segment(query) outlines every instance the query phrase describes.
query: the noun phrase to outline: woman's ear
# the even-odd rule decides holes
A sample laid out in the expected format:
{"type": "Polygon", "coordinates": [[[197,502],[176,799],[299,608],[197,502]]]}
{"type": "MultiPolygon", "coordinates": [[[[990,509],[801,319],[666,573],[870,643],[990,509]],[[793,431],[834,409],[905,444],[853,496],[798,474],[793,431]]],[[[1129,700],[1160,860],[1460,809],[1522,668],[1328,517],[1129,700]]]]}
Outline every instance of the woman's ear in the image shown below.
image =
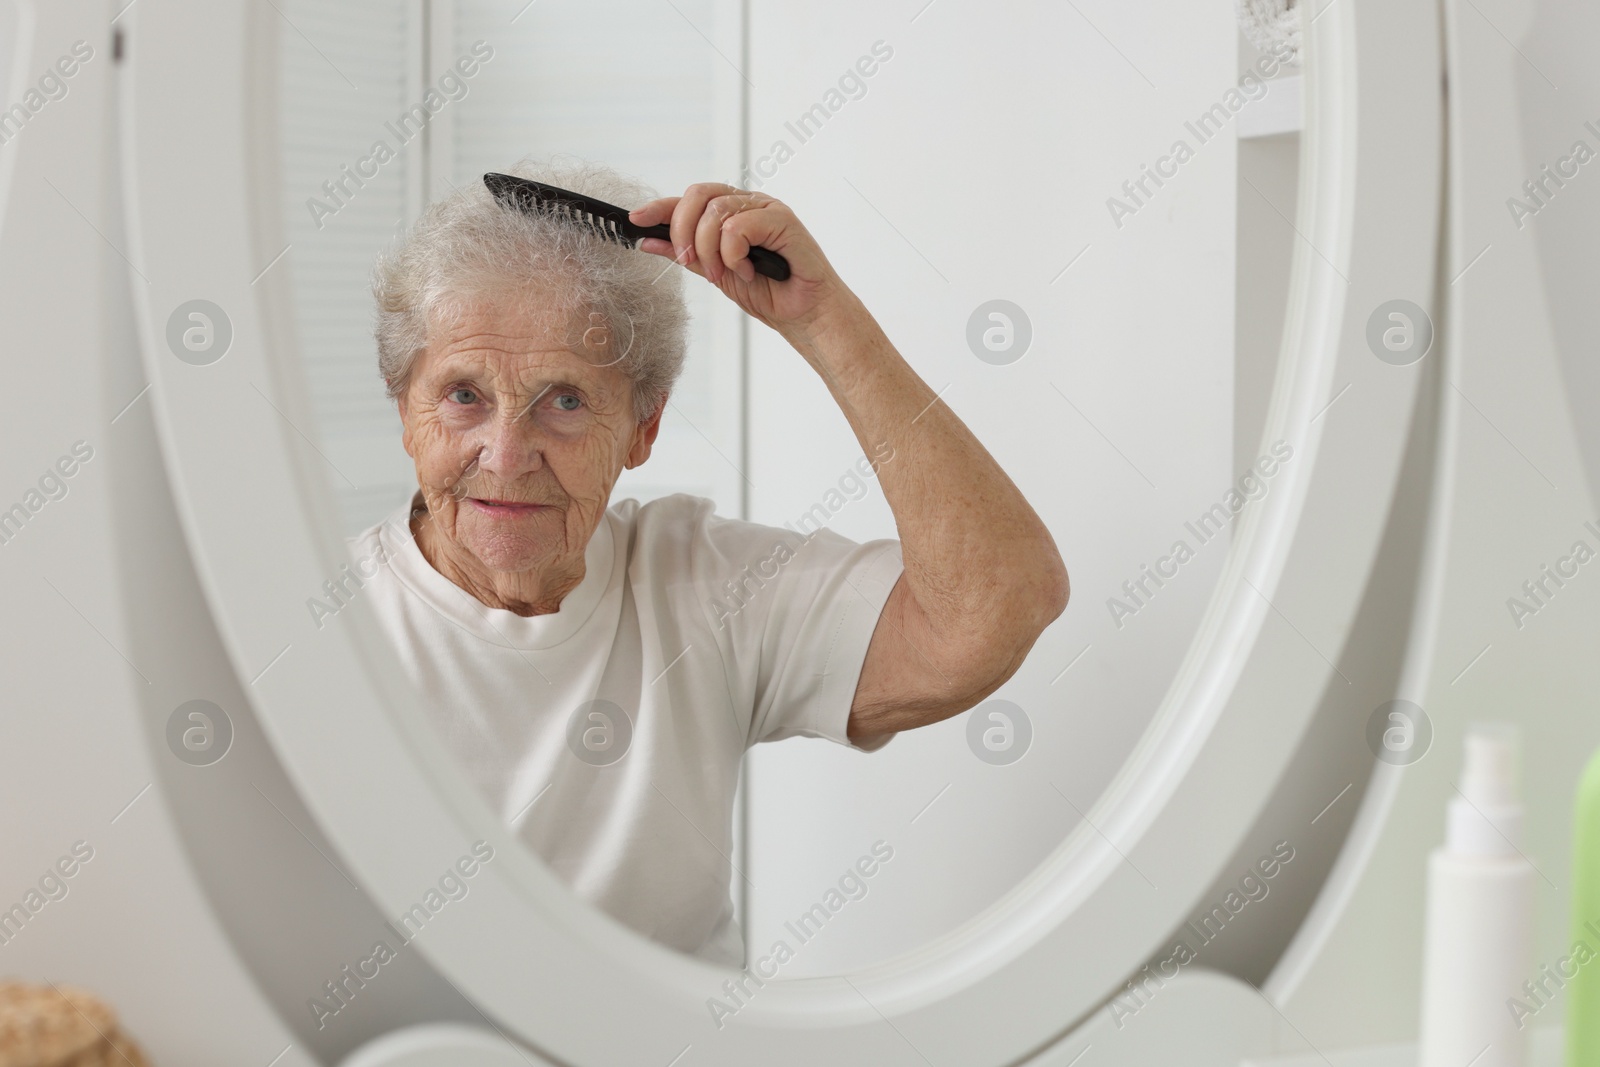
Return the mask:
{"type": "Polygon", "coordinates": [[[633,437],[624,466],[625,469],[631,469],[638,466],[647,460],[659,431],[661,418],[663,414],[666,402],[664,398],[649,418],[638,423],[635,428],[633,437]]]}
{"type": "Polygon", "coordinates": [[[411,442],[412,438],[407,401],[408,390],[396,397],[397,410],[402,423],[402,445],[408,456],[415,458],[412,452],[411,442]]]}

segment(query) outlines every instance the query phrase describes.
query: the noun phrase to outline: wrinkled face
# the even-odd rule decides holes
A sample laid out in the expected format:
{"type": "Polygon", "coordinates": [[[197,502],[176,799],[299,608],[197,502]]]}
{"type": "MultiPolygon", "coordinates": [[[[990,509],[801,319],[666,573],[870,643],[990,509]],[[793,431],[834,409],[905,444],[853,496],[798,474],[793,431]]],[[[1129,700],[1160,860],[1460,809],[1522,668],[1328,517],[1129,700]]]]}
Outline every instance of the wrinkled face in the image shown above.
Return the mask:
{"type": "Polygon", "coordinates": [[[660,416],[639,424],[632,406],[632,381],[612,363],[616,346],[609,332],[569,315],[527,310],[512,300],[476,299],[451,321],[435,321],[427,350],[417,356],[408,388],[399,401],[405,450],[413,458],[438,547],[469,585],[505,589],[508,582],[526,592],[530,578],[536,592],[541,574],[563,574],[581,567],[585,547],[605,512],[612,487],[621,471],[647,459],[660,416]]]}

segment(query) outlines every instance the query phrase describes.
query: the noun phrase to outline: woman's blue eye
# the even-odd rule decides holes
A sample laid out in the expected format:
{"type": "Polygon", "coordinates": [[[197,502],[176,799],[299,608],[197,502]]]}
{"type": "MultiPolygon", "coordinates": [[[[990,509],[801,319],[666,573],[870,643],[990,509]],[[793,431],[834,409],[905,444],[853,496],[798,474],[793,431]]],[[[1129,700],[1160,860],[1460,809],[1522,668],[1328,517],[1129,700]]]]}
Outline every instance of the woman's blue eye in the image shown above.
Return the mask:
{"type": "Polygon", "coordinates": [[[470,404],[476,399],[476,395],[473,390],[463,387],[451,391],[448,396],[456,402],[463,404],[470,404]],[[459,399],[463,395],[468,399],[459,399]]]}
{"type": "Polygon", "coordinates": [[[572,394],[563,394],[555,398],[559,407],[561,401],[570,400],[574,402],[572,406],[560,406],[560,410],[567,411],[575,411],[582,403],[582,399],[572,394]]]}

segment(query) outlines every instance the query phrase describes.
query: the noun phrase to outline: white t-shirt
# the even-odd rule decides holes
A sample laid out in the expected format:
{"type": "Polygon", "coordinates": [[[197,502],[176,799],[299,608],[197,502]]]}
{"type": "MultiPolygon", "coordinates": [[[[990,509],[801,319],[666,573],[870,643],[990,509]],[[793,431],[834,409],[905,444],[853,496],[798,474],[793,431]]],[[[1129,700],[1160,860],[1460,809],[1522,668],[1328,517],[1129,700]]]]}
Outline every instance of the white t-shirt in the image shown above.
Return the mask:
{"type": "MultiPolygon", "coordinates": [[[[580,896],[643,935],[720,964],[743,967],[743,944],[730,897],[733,803],[742,754],[752,744],[801,734],[851,745],[845,729],[864,658],[884,603],[903,569],[899,540],[856,543],[824,528],[810,534],[716,516],[712,500],[680,493],[644,503],[629,498],[612,504],[586,547],[584,577],[553,613],[527,617],[485,605],[431,567],[415,543],[408,521],[421,493],[382,522],[348,541],[358,572],[371,574],[359,596],[371,601],[443,742],[502,817],[580,896]]],[[[883,737],[859,749],[875,752],[891,738],[883,737]]]]}

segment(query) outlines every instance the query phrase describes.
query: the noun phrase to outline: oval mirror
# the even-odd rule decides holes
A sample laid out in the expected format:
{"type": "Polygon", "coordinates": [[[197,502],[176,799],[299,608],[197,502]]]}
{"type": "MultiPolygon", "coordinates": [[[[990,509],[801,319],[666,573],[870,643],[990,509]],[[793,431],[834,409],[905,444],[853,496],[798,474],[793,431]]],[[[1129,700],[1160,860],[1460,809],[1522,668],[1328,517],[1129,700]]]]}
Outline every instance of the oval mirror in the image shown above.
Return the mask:
{"type": "MultiPolygon", "coordinates": [[[[1200,10],[971,13],[767,12],[719,1],[643,13],[474,4],[172,4],[141,13],[126,84],[137,146],[127,165],[142,255],[157,268],[140,303],[164,443],[211,600],[237,663],[273,664],[248,695],[306,803],[380,909],[398,917],[460,859],[477,857],[472,901],[416,939],[425,956],[487,1015],[553,1059],[587,1062],[700,1048],[705,1062],[813,1062],[821,1055],[908,1064],[935,1045],[972,1062],[1010,1062],[1055,1040],[1100,1003],[1177,928],[1252,835],[1340,672],[1404,456],[1420,373],[1375,358],[1363,335],[1370,310],[1398,295],[1429,303],[1431,212],[1395,254],[1389,219],[1355,211],[1368,188],[1425,208],[1436,195],[1429,106],[1403,113],[1422,133],[1415,158],[1358,156],[1354,3],[1333,8],[1306,33],[1304,74],[1264,58],[1228,18],[1200,10]],[[368,280],[374,258],[430,204],[526,155],[596,159],[674,196],[691,182],[730,176],[790,203],[914,369],[987,448],[1048,527],[1073,576],[1073,605],[1043,633],[1013,677],[974,710],[904,734],[870,754],[818,737],[752,749],[721,872],[751,966],[821,906],[759,996],[727,993],[723,969],[667,948],[588,905],[515,833],[541,782],[488,796],[442,738],[369,600],[335,597],[331,621],[310,607],[342,573],[349,538],[407,505],[417,480],[375,365],[368,280]],[[165,342],[172,317],[202,298],[222,312],[234,340],[221,359],[186,359],[165,342]],[[240,50],[180,59],[178,41],[198,32],[240,50]],[[945,76],[951,54],[989,69],[958,87],[945,76]],[[1273,113],[1302,84],[1306,128],[1273,113]],[[628,1028],[585,1025],[602,998],[628,1028]],[[161,130],[213,128],[204,146],[161,130]]],[[[691,351],[650,460],[616,483],[610,501],[702,496],[724,517],[779,528],[816,521],[861,544],[896,536],[881,477],[822,381],[782,341],[688,275],[691,351]]]]}

